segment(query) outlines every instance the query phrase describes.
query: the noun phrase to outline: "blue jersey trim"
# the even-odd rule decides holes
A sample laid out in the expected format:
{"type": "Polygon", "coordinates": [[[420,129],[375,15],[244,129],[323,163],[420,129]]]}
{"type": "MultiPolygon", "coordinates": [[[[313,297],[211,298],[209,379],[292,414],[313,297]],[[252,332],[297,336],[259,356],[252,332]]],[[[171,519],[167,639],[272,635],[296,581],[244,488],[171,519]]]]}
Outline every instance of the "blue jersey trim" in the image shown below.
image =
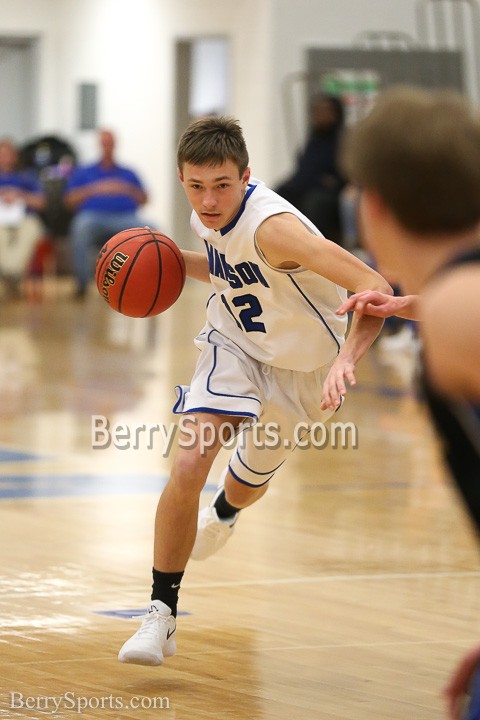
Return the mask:
{"type": "Polygon", "coordinates": [[[178,410],[179,406],[184,402],[185,393],[183,391],[182,386],[175,386],[179,393],[179,396],[172,410],[173,414],[184,414],[196,412],[209,412],[213,414],[220,414],[244,417],[250,417],[256,421],[258,421],[258,415],[247,411],[231,411],[213,407],[201,406],[186,410],[178,410]]]}
{"type": "Polygon", "coordinates": [[[269,482],[273,476],[272,474],[267,480],[262,483],[258,484],[250,483],[240,478],[232,469],[230,465],[229,466],[229,470],[235,480],[242,484],[252,488],[257,488],[261,487],[269,482]]]}
{"type": "Polygon", "coordinates": [[[312,303],[299,286],[295,281],[290,273],[288,276],[294,285],[305,300],[318,316],[336,344],[337,346],[337,354],[340,350],[340,344],[338,340],[333,332],[320,312],[312,303]]]}
{"type": "Polygon", "coordinates": [[[258,416],[252,413],[244,411],[230,411],[222,409],[209,407],[203,407],[201,406],[184,410],[177,410],[178,402],[177,402],[172,411],[176,414],[210,413],[216,415],[225,415],[239,417],[250,417],[255,420],[258,420],[258,416]]]}
{"type": "MultiPolygon", "coordinates": [[[[212,390],[210,386],[210,381],[213,374],[216,368],[217,362],[217,351],[218,349],[216,345],[213,345],[214,355],[214,361],[212,369],[209,374],[207,380],[207,389],[209,393],[215,396],[220,397],[226,397],[242,399],[250,400],[255,401],[261,406],[261,401],[257,398],[250,396],[245,396],[226,393],[219,393],[212,390]]],[[[210,341],[210,337],[213,333],[217,332],[214,328],[209,334],[207,340],[210,341]]]]}
{"type": "Polygon", "coordinates": [[[249,417],[257,421],[258,421],[258,415],[247,411],[231,411],[209,406],[201,406],[185,410],[178,410],[179,407],[184,401],[185,394],[182,389],[182,386],[176,386],[175,389],[179,391],[179,397],[172,410],[173,414],[185,414],[197,412],[208,412],[214,414],[221,414],[242,417],[249,417]]]}
{"type": "Polygon", "coordinates": [[[234,228],[244,211],[245,210],[246,202],[257,186],[249,184],[246,192],[243,199],[240,207],[237,213],[231,221],[224,227],[220,229],[221,236],[224,236],[234,228]]]}
{"type": "MultiPolygon", "coordinates": [[[[176,385],[176,389],[180,394],[172,410],[174,414],[179,414],[193,412],[210,412],[214,414],[221,414],[253,418],[258,422],[258,414],[246,411],[231,411],[213,407],[205,407],[203,406],[187,410],[179,410],[178,408],[183,404],[185,395],[181,386],[176,385]]],[[[216,392],[211,389],[210,382],[212,376],[216,368],[217,362],[217,346],[213,344],[214,359],[212,368],[207,378],[206,389],[212,396],[239,399],[239,400],[256,401],[261,407],[261,400],[253,396],[247,396],[216,392]]],[[[208,333],[207,342],[210,342],[210,338],[213,333],[217,331],[213,329],[208,333]]]]}

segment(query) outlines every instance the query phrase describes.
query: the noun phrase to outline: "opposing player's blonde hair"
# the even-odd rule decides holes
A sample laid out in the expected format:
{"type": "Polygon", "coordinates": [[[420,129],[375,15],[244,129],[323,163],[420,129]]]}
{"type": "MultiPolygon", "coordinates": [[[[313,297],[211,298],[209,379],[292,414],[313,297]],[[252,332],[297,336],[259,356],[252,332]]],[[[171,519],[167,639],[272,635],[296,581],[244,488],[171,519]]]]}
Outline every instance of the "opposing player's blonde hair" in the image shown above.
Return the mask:
{"type": "Polygon", "coordinates": [[[192,122],[182,135],[179,142],[177,152],[177,166],[182,171],[184,163],[201,166],[214,166],[221,165],[230,159],[238,166],[240,177],[247,167],[249,162],[249,158],[242,130],[237,120],[230,117],[208,117],[192,122]]]}
{"type": "Polygon", "coordinates": [[[376,190],[398,220],[407,230],[422,234],[442,234],[465,231],[474,227],[480,220],[480,115],[461,94],[451,91],[432,91],[410,86],[398,86],[384,92],[369,115],[347,133],[342,154],[342,165],[348,177],[362,188],[376,190]]]}

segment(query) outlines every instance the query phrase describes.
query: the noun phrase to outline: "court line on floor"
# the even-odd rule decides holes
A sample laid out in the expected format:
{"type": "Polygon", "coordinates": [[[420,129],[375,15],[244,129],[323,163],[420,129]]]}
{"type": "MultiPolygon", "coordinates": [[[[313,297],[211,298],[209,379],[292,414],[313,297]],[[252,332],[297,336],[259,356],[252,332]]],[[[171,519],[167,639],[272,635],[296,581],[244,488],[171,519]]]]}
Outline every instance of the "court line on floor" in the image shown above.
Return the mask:
{"type": "Polygon", "coordinates": [[[441,571],[437,573],[428,572],[406,573],[379,573],[363,574],[357,575],[349,574],[322,576],[306,576],[291,578],[276,578],[253,580],[197,583],[182,583],[182,589],[201,589],[256,586],[270,586],[294,584],[301,584],[331,582],[373,581],[417,579],[462,578],[480,578],[480,571],[462,571],[454,572],[441,571]]]}
{"type": "MultiPolygon", "coordinates": [[[[234,581],[196,583],[182,583],[182,589],[187,590],[260,586],[275,586],[295,584],[307,584],[312,583],[317,584],[335,582],[354,582],[427,579],[471,579],[480,578],[480,571],[462,571],[454,572],[441,571],[436,573],[435,572],[362,574],[358,575],[350,574],[319,576],[306,576],[290,578],[270,578],[234,581]]],[[[0,593],[0,604],[4,601],[19,598],[19,592],[15,593],[0,593]]],[[[83,591],[72,595],[71,589],[65,589],[64,593],[56,591],[56,597],[70,596],[84,596],[83,591]]],[[[136,587],[130,584],[129,593],[135,592],[144,593],[144,588],[136,587]]],[[[30,592],[29,596],[36,597],[35,592],[30,592]]],[[[39,596],[43,597],[43,593],[39,596]]]]}
{"type": "MultiPolygon", "coordinates": [[[[458,640],[448,639],[438,640],[398,641],[384,642],[386,641],[372,642],[342,643],[336,644],[332,643],[305,645],[264,645],[255,647],[255,653],[259,655],[274,652],[284,652],[300,650],[328,650],[356,648],[363,648],[413,646],[423,645],[428,646],[440,645],[469,647],[470,640],[463,638],[458,640]]],[[[17,660],[16,665],[21,666],[78,663],[89,663],[97,661],[108,661],[116,658],[116,653],[106,655],[69,658],[50,658],[21,661],[17,660]]],[[[249,654],[253,651],[239,648],[219,648],[211,647],[203,647],[199,650],[184,650],[182,654],[177,654],[176,659],[184,659],[201,655],[236,655],[249,654]]],[[[41,634],[45,634],[45,631],[37,631],[41,634]]],[[[184,636],[184,640],[188,640],[188,637],[184,636]]],[[[182,670],[178,666],[175,670],[182,670]]]]}
{"type": "MultiPolygon", "coordinates": [[[[395,573],[344,574],[320,576],[304,576],[289,578],[270,578],[234,581],[195,583],[182,582],[182,589],[202,589],[257,586],[274,586],[294,584],[306,584],[313,583],[317,584],[335,582],[352,582],[398,580],[435,579],[445,578],[449,579],[472,578],[470,579],[480,578],[480,571],[441,571],[437,572],[395,573]]],[[[19,592],[15,593],[0,593],[0,603],[6,600],[19,597],[19,592]]],[[[129,584],[129,593],[136,592],[135,587],[129,584]]],[[[65,595],[72,595],[71,589],[65,591],[65,595]]],[[[62,593],[57,592],[55,596],[60,597],[62,593]]]]}

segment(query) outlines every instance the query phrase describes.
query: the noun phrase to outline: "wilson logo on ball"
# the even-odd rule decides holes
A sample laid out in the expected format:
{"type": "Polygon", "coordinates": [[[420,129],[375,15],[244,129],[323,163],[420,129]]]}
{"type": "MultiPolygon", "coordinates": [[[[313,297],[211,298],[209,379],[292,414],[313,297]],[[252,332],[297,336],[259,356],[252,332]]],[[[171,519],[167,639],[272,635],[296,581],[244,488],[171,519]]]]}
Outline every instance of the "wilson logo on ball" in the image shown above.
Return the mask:
{"type": "Polygon", "coordinates": [[[99,293],[112,309],[130,317],[145,318],[162,313],[174,304],[182,292],[186,275],[185,264],[182,252],[172,240],[160,232],[145,228],[131,228],[120,232],[110,238],[100,251],[96,265],[96,282],[99,293]]]}
{"type": "Polygon", "coordinates": [[[117,252],[111,260],[104,274],[102,285],[101,283],[102,294],[105,300],[110,304],[109,293],[110,287],[115,284],[118,272],[129,258],[129,256],[121,252],[117,252]]]}

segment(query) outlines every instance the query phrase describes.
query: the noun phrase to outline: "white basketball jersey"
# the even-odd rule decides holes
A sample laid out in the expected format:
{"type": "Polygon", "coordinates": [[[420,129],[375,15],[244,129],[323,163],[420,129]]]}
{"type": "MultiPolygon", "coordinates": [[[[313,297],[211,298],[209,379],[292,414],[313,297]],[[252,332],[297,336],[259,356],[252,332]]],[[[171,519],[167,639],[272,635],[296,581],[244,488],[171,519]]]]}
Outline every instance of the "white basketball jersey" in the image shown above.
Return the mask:
{"type": "Polygon", "coordinates": [[[207,319],[212,326],[240,346],[247,354],[263,363],[281,368],[309,372],[329,363],[338,353],[343,342],[348,318],[335,316],[335,309],[347,298],[346,290],[312,271],[301,267],[295,270],[277,269],[268,264],[257,247],[255,237],[257,229],[270,216],[287,212],[296,215],[313,234],[321,235],[317,228],[293,206],[259,181],[252,178],[247,188],[243,202],[237,214],[228,225],[218,231],[206,228],[196,213],[192,212],[191,223],[192,229],[205,243],[208,256],[211,282],[215,291],[207,303],[207,319]]]}

